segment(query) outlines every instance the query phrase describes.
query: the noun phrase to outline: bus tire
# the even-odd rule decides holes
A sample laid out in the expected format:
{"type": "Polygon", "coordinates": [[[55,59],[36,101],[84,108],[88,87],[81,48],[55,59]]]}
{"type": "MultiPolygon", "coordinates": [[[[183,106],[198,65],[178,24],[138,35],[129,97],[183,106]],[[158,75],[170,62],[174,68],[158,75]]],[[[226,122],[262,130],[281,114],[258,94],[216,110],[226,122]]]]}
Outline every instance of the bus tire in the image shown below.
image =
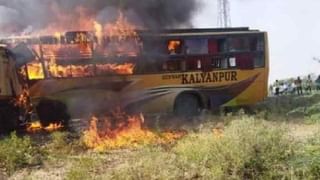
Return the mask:
{"type": "Polygon", "coordinates": [[[176,98],[174,107],[174,111],[175,115],[182,117],[189,117],[198,116],[200,113],[202,108],[200,98],[193,94],[186,93],[182,93],[176,98]]]}
{"type": "Polygon", "coordinates": [[[13,131],[17,130],[18,126],[19,118],[19,114],[17,108],[12,105],[6,105],[1,107],[0,108],[0,133],[9,133],[13,131]]]}
{"type": "Polygon", "coordinates": [[[67,127],[70,119],[70,117],[67,111],[67,106],[63,103],[59,101],[47,99],[42,99],[36,107],[36,111],[39,118],[42,126],[48,126],[52,123],[60,123],[65,127],[67,127]]]}

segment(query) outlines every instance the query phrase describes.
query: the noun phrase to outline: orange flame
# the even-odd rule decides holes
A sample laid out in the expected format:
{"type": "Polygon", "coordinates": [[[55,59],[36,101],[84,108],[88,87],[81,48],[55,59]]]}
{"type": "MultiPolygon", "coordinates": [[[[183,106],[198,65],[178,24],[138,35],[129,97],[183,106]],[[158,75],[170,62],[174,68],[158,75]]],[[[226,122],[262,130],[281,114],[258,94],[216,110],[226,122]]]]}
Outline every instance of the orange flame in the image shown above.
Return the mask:
{"type": "Polygon", "coordinates": [[[168,49],[169,53],[172,54],[177,54],[179,50],[179,47],[181,47],[181,41],[177,40],[171,40],[170,42],[169,40],[168,49]]]}
{"type": "MultiPolygon", "coordinates": [[[[105,25],[100,24],[96,21],[90,19],[89,23],[84,23],[83,26],[86,30],[91,28],[93,30],[81,32],[81,31],[74,32],[73,37],[67,40],[60,31],[59,26],[54,30],[51,27],[43,31],[54,32],[54,35],[50,36],[46,36],[47,42],[39,37],[35,40],[36,43],[31,46],[35,53],[38,54],[37,59],[27,65],[27,74],[30,79],[43,79],[46,77],[62,78],[63,77],[83,77],[94,76],[95,70],[98,70],[98,75],[111,73],[124,75],[133,74],[133,70],[136,64],[130,63],[106,63],[102,62],[98,64],[94,64],[91,60],[95,57],[101,58],[125,56],[137,56],[141,48],[138,35],[136,31],[136,27],[128,22],[120,11],[119,18],[113,23],[109,23],[105,25]],[[72,61],[82,60],[82,65],[75,65],[72,61]],[[69,65],[58,65],[58,61],[69,65]],[[94,37],[90,36],[93,31],[94,37]]],[[[79,12],[86,11],[81,8],[80,7],[79,12]]],[[[83,22],[77,22],[81,24],[83,22]]]]}
{"type": "Polygon", "coordinates": [[[27,132],[32,133],[38,132],[40,131],[44,131],[51,132],[59,130],[63,128],[63,125],[60,123],[52,123],[48,125],[50,126],[44,127],[43,127],[39,121],[34,122],[30,123],[27,127],[27,132]]]}
{"type": "Polygon", "coordinates": [[[43,71],[43,67],[41,63],[37,61],[34,61],[34,62],[27,64],[27,73],[30,80],[37,79],[44,79],[45,76],[43,71]]]}
{"type": "Polygon", "coordinates": [[[28,89],[25,87],[23,87],[21,94],[17,96],[17,97],[14,101],[14,105],[18,107],[20,107],[24,109],[28,109],[26,108],[30,105],[29,102],[30,104],[29,99],[30,95],[28,89]]]}
{"type": "Polygon", "coordinates": [[[100,119],[96,117],[92,117],[89,129],[84,132],[83,140],[85,145],[89,148],[98,151],[103,151],[113,149],[125,148],[132,147],[136,147],[140,145],[153,144],[160,144],[171,143],[181,138],[187,133],[183,131],[179,132],[166,132],[159,134],[153,132],[144,128],[143,129],[144,118],[142,114],[133,116],[128,116],[124,113],[116,113],[116,121],[113,126],[111,122],[109,117],[104,118],[100,119]],[[103,129],[99,128],[100,122],[99,120],[102,120],[102,125],[103,129]]]}
{"type": "MultiPolygon", "coordinates": [[[[87,65],[70,65],[66,66],[58,65],[54,63],[49,63],[47,68],[49,73],[49,76],[55,78],[81,77],[85,77],[94,76],[95,74],[94,67],[96,67],[96,74],[98,75],[111,74],[115,74],[126,75],[133,74],[133,72],[135,65],[131,63],[118,64],[114,63],[105,64],[87,65]]],[[[28,71],[28,76],[30,80],[40,79],[44,79],[45,77],[44,73],[42,69],[42,64],[37,62],[35,62],[27,65],[28,71]]]]}

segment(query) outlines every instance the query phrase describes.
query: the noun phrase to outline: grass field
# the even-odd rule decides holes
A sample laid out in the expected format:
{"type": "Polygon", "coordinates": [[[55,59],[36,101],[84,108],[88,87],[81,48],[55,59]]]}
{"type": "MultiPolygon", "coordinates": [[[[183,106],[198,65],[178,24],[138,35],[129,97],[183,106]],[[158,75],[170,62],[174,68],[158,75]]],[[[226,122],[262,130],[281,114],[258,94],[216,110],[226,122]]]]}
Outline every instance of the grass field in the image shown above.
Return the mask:
{"type": "MultiPolygon", "coordinates": [[[[187,124],[179,122],[172,128],[185,129],[188,133],[183,138],[169,143],[161,144],[148,144],[98,152],[85,147],[82,140],[82,134],[61,132],[20,137],[14,134],[0,141],[0,165],[3,176],[12,179],[68,179],[72,180],[91,179],[218,179],[320,179],[320,94],[314,94],[301,97],[291,96],[274,97],[252,108],[249,115],[242,110],[221,116],[208,114],[202,116],[187,124]]],[[[159,126],[153,126],[155,133],[159,132],[159,126]]]]}

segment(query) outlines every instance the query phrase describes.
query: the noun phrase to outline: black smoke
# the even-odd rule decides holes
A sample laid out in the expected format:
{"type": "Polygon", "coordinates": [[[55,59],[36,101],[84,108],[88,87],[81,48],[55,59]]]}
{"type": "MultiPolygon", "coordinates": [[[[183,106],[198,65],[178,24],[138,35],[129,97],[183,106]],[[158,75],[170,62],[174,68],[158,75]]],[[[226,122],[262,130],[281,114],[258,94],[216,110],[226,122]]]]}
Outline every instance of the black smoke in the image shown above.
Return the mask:
{"type": "Polygon", "coordinates": [[[201,5],[199,0],[0,0],[0,29],[2,33],[6,31],[20,32],[38,30],[47,26],[51,23],[57,23],[59,20],[53,7],[63,13],[73,17],[76,22],[80,15],[76,8],[83,7],[86,9],[86,14],[95,18],[102,23],[114,20],[117,15],[118,10],[121,9],[131,22],[137,23],[145,28],[153,29],[166,28],[190,27],[192,18],[201,5]]]}

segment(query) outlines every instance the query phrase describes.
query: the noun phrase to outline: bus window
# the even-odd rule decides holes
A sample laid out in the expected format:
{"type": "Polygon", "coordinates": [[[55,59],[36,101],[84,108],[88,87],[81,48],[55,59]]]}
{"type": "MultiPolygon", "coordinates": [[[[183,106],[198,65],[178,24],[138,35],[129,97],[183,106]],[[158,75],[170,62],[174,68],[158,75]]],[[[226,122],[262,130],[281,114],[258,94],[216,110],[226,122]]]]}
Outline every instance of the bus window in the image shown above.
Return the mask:
{"type": "MultiPolygon", "coordinates": [[[[216,57],[211,60],[211,64],[212,68],[217,69],[228,69],[229,67],[230,61],[229,63],[230,59],[229,58],[221,57],[216,57]]],[[[236,64],[235,62],[234,64],[236,64]]]]}
{"type": "Polygon", "coordinates": [[[219,52],[218,45],[218,41],[215,39],[209,39],[208,42],[208,50],[209,54],[217,54],[219,52]]]}
{"type": "Polygon", "coordinates": [[[167,62],[168,70],[168,71],[172,72],[181,70],[180,69],[180,61],[174,60],[173,61],[169,61],[167,62]]]}
{"type": "Polygon", "coordinates": [[[233,68],[237,67],[236,58],[234,57],[230,57],[229,60],[229,64],[231,68],[233,68]]]}
{"type": "Polygon", "coordinates": [[[187,67],[187,71],[193,71],[198,70],[198,62],[197,64],[198,59],[194,58],[190,59],[187,59],[187,63],[186,61],[187,67]]]}
{"type": "Polygon", "coordinates": [[[34,61],[36,62],[29,63],[25,66],[27,66],[27,71],[28,79],[31,80],[40,79],[44,79],[45,77],[45,75],[43,67],[40,61],[34,61]]]}
{"type": "Polygon", "coordinates": [[[53,36],[43,36],[41,37],[40,38],[40,42],[43,44],[58,44],[59,41],[58,38],[57,38],[53,36]]]}
{"type": "Polygon", "coordinates": [[[257,41],[257,51],[264,51],[264,40],[261,38],[260,37],[257,41]]]}
{"type": "Polygon", "coordinates": [[[180,62],[181,70],[182,71],[187,71],[187,65],[185,60],[183,60],[180,62]]]}
{"type": "Polygon", "coordinates": [[[224,39],[219,39],[217,40],[218,46],[218,52],[220,53],[227,52],[228,48],[227,49],[228,45],[227,47],[227,41],[224,39]]]}
{"type": "Polygon", "coordinates": [[[186,41],[185,39],[185,44],[186,54],[198,55],[207,54],[208,54],[208,40],[206,39],[187,39],[186,41]]]}
{"type": "Polygon", "coordinates": [[[179,55],[183,53],[183,42],[180,40],[170,40],[168,43],[168,53],[171,55],[179,55]]]}
{"type": "Polygon", "coordinates": [[[264,57],[262,54],[258,54],[260,55],[256,55],[254,59],[254,67],[256,68],[260,68],[265,66],[264,57]]]}
{"type": "Polygon", "coordinates": [[[77,32],[67,32],[65,35],[67,45],[68,44],[79,44],[86,43],[90,42],[92,37],[90,36],[89,32],[84,31],[81,31],[77,32]]]}
{"type": "Polygon", "coordinates": [[[212,65],[211,63],[212,68],[217,69],[221,67],[221,62],[220,58],[213,58],[212,61],[212,65]]]}
{"type": "Polygon", "coordinates": [[[253,51],[257,51],[258,49],[258,38],[254,37],[255,38],[251,38],[250,41],[250,50],[253,51]]]}
{"type": "Polygon", "coordinates": [[[166,48],[167,50],[166,46],[165,48],[166,44],[164,41],[156,40],[155,40],[151,39],[153,40],[148,40],[144,41],[143,46],[143,53],[149,55],[162,55],[166,54],[166,48]]]}
{"type": "Polygon", "coordinates": [[[197,69],[202,69],[202,63],[200,59],[198,59],[197,62],[197,69]]]}
{"type": "Polygon", "coordinates": [[[246,51],[250,51],[250,42],[248,38],[242,37],[233,37],[235,38],[231,38],[227,41],[229,41],[229,51],[231,52],[246,51]]]}
{"type": "Polygon", "coordinates": [[[92,65],[71,65],[67,66],[54,64],[52,65],[47,65],[48,75],[51,78],[59,78],[78,77],[89,77],[94,75],[94,66],[92,65]]]}
{"type": "Polygon", "coordinates": [[[256,37],[252,37],[254,38],[250,38],[250,50],[253,51],[264,51],[264,46],[263,39],[259,37],[260,38],[256,37]]]}
{"type": "Polygon", "coordinates": [[[227,69],[228,67],[228,58],[222,58],[221,61],[221,69],[227,69]]]}
{"type": "Polygon", "coordinates": [[[133,73],[136,74],[151,74],[158,73],[163,71],[167,71],[167,69],[168,69],[166,64],[163,64],[163,61],[161,60],[158,61],[150,59],[146,59],[142,61],[138,61],[135,66],[133,70],[133,73]]]}
{"type": "Polygon", "coordinates": [[[182,66],[182,64],[183,66],[182,61],[178,60],[168,60],[170,61],[165,61],[162,65],[162,71],[167,72],[176,72],[184,69],[181,68],[183,68],[182,66]]]}
{"type": "Polygon", "coordinates": [[[240,69],[253,69],[254,67],[254,58],[252,54],[248,53],[241,53],[243,54],[239,54],[235,55],[237,67],[240,69]]]}

